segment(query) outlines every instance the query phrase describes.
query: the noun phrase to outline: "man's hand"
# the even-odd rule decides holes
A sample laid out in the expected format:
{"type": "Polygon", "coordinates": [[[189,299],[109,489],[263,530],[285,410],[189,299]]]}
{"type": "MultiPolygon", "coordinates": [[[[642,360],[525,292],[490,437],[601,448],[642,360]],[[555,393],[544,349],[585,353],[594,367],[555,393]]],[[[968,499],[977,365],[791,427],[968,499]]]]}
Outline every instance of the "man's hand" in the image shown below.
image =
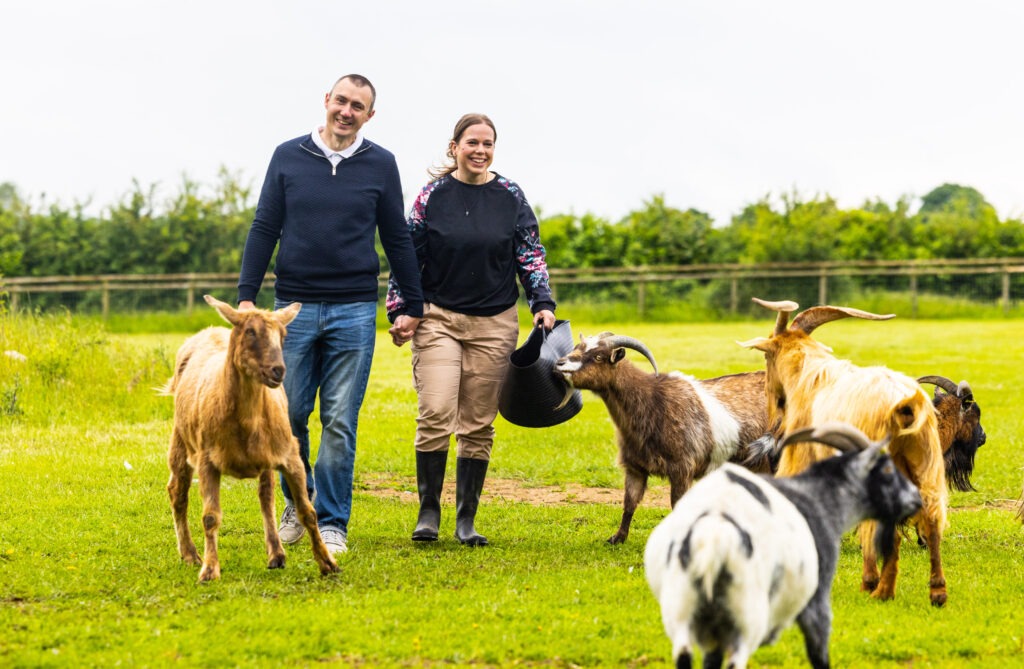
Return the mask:
{"type": "Polygon", "coordinates": [[[400,347],[412,339],[417,328],[422,319],[402,314],[397,317],[394,324],[389,330],[392,337],[393,344],[400,347]]]}

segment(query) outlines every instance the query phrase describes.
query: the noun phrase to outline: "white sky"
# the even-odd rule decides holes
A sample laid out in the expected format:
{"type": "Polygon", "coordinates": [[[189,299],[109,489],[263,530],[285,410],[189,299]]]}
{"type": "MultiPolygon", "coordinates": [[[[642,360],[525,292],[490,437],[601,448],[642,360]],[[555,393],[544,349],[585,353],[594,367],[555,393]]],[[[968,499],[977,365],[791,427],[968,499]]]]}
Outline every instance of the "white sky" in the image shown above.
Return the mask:
{"type": "Polygon", "coordinates": [[[945,181],[975,187],[1006,217],[1024,217],[1024,38],[1024,4],[1007,0],[864,0],[855,3],[814,0],[484,0],[327,2],[307,0],[24,0],[4,6],[1,48],[3,102],[0,106],[0,182],[11,181],[34,202],[92,202],[91,212],[121,201],[136,179],[145,187],[157,183],[160,202],[177,191],[184,176],[211,187],[222,165],[253,187],[253,204],[274,146],[324,122],[323,96],[339,75],[363,73],[378,87],[377,113],[363,131],[398,156],[407,204],[442,157],[456,119],[464,112],[483,111],[497,123],[499,141],[493,169],[520,183],[529,199],[545,215],[588,212],[614,221],[661,193],[669,206],[707,211],[722,225],[749,203],[795,191],[806,199],[830,194],[844,207],[858,207],[867,199],[918,198],[945,181]]]}

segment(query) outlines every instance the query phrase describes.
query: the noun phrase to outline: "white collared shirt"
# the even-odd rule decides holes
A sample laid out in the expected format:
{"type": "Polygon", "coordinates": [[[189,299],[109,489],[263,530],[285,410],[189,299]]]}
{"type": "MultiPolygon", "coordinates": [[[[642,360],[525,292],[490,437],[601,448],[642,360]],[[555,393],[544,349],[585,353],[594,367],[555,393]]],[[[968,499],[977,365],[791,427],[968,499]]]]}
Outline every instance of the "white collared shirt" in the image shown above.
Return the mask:
{"type": "Polygon", "coordinates": [[[311,134],[312,139],[332,164],[332,167],[336,167],[342,160],[351,157],[361,145],[363,141],[362,131],[357,132],[356,138],[350,146],[339,152],[335,151],[326,145],[320,134],[323,126],[319,126],[314,128],[311,134]]]}

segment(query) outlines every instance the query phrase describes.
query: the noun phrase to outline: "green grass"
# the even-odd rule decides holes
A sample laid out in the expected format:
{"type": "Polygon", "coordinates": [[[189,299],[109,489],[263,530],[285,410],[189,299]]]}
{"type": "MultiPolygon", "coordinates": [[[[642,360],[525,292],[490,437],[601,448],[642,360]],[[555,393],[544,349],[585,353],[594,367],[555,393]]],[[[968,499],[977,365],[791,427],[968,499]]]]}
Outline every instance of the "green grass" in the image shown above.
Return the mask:
{"type": "MultiPolygon", "coordinates": [[[[18,350],[26,361],[0,355],[0,643],[0,666],[107,666],[598,667],[672,667],[657,605],[647,589],[642,566],[643,541],[665,513],[662,508],[640,507],[628,543],[612,547],[603,542],[616,528],[621,510],[614,504],[535,505],[504,499],[482,503],[477,526],[493,543],[482,549],[463,548],[451,538],[454,510],[445,507],[441,542],[422,546],[408,540],[416,514],[412,442],[415,414],[408,346],[397,350],[382,331],[361,421],[351,545],[338,577],[320,577],[306,542],[289,548],[286,570],[266,570],[254,481],[223,481],[222,580],[199,586],[196,569],[179,562],[164,484],[172,403],[151,390],[167,380],[174,352],[187,334],[114,334],[93,322],[64,317],[0,317],[0,351],[18,350]],[[369,489],[368,480],[389,479],[387,495],[369,489]]],[[[844,540],[834,592],[833,665],[843,667],[1024,667],[1024,532],[1011,507],[1021,492],[1024,445],[1021,320],[898,320],[882,323],[843,321],[822,326],[815,336],[858,364],[884,364],[912,375],[939,374],[972,382],[990,440],[981,450],[974,479],[978,492],[951,494],[950,525],[942,548],[951,599],[943,610],[928,606],[927,554],[905,543],[897,599],[887,603],[873,602],[858,591],[860,555],[851,535],[844,540]]],[[[585,393],[583,412],[566,424],[542,430],[519,428],[500,421],[490,476],[520,481],[523,486],[582,484],[621,490],[610,421],[600,400],[585,393]]],[[[759,368],[761,356],[734,343],[768,333],[772,319],[723,323],[629,324],[572,318],[575,335],[610,329],[648,343],[662,368],[706,376],[759,368]]],[[[806,667],[801,634],[790,628],[775,645],[756,652],[751,667],[806,667]]],[[[192,493],[191,523],[199,528],[196,492],[192,493]]]]}

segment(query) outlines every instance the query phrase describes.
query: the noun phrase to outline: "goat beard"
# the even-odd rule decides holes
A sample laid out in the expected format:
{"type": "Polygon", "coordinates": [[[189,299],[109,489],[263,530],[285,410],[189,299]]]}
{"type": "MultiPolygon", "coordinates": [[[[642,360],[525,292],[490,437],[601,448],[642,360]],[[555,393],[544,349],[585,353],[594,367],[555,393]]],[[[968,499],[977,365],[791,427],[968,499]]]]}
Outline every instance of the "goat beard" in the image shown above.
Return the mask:
{"type": "Polygon", "coordinates": [[[973,472],[976,449],[972,449],[962,444],[954,443],[944,456],[944,462],[948,484],[952,489],[963,492],[976,491],[970,480],[970,476],[973,472]]]}
{"type": "Polygon", "coordinates": [[[884,560],[889,558],[893,554],[895,547],[895,541],[897,531],[905,540],[909,540],[908,533],[912,526],[910,520],[915,516],[913,514],[898,520],[875,521],[875,526],[874,543],[876,554],[884,560]]]}
{"type": "Polygon", "coordinates": [[[894,553],[896,532],[898,523],[891,520],[877,521],[874,540],[876,553],[881,556],[883,560],[888,560],[894,553]]]}

